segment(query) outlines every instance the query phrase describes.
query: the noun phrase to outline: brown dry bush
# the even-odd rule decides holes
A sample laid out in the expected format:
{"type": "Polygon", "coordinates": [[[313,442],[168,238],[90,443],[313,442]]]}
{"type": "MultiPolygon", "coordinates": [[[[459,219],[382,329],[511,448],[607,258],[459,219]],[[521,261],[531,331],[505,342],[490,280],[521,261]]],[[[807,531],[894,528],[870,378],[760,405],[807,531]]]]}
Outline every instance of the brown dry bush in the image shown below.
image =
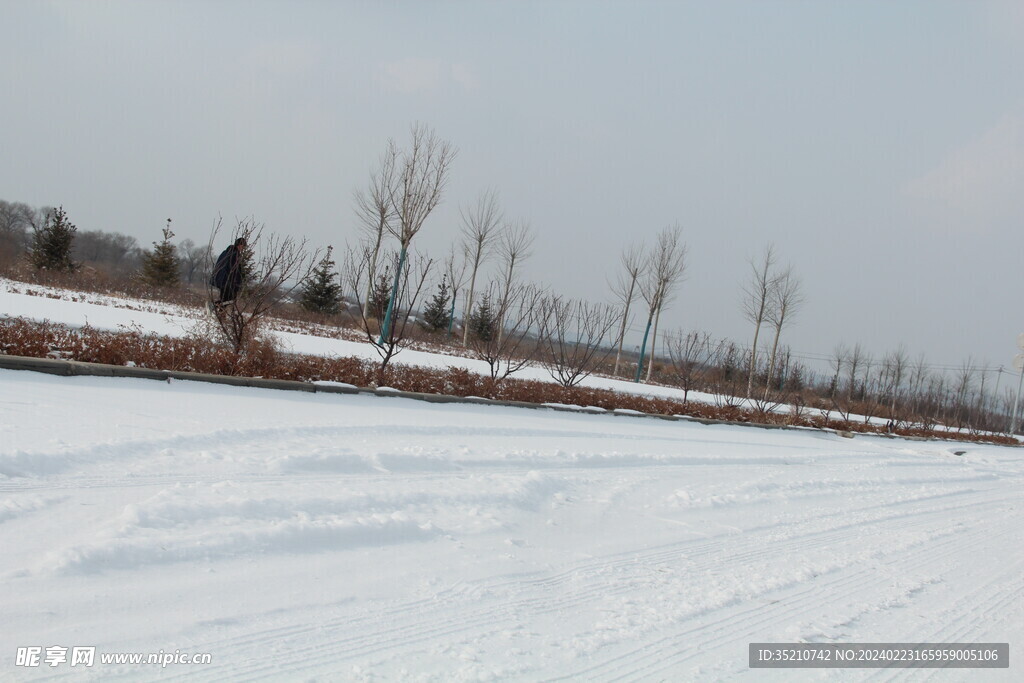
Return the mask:
{"type": "Polygon", "coordinates": [[[124,297],[194,307],[202,307],[205,294],[198,289],[185,286],[177,288],[158,288],[147,285],[135,278],[111,273],[106,267],[86,265],[72,273],[37,270],[22,260],[0,269],[0,275],[16,281],[74,292],[96,294],[120,298],[124,297]]]}
{"type": "MultiPolygon", "coordinates": [[[[240,354],[201,338],[171,338],[129,329],[113,333],[88,327],[77,329],[51,323],[4,317],[0,322],[0,354],[34,357],[51,357],[114,365],[132,365],[145,368],[303,381],[334,381],[360,386],[389,386],[403,391],[537,403],[548,403],[634,410],[652,414],[673,415],[738,422],[753,422],[754,414],[734,406],[720,406],[615,392],[611,390],[577,386],[568,389],[552,382],[509,378],[499,382],[461,368],[435,369],[402,365],[388,366],[382,373],[378,363],[352,357],[328,358],[284,353],[266,340],[257,340],[240,354]]],[[[873,433],[884,431],[875,425],[813,417],[771,413],[755,416],[763,422],[873,433]]],[[[895,434],[1016,445],[1016,439],[994,435],[975,435],[900,428],[895,434]]]]}

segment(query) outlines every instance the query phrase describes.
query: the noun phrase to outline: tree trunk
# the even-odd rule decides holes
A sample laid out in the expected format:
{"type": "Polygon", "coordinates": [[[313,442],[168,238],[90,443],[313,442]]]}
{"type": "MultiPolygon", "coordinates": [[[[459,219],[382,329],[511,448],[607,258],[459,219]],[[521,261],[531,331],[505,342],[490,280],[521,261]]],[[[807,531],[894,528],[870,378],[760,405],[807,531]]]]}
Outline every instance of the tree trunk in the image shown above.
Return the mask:
{"type": "Polygon", "coordinates": [[[499,307],[497,337],[498,344],[500,346],[504,338],[505,319],[507,311],[508,300],[511,290],[511,283],[514,272],[515,260],[510,260],[507,276],[505,283],[504,293],[499,307]]]}
{"type": "Polygon", "coordinates": [[[643,339],[637,366],[637,370],[635,375],[634,382],[639,383],[642,372],[645,352],[647,343],[653,320],[653,311],[650,311],[643,339]]]}
{"type": "Polygon", "coordinates": [[[475,281],[479,265],[479,259],[474,262],[465,308],[464,319],[464,331],[462,345],[467,347],[470,330],[469,320],[472,313],[472,308],[475,286],[475,281]]]}
{"type": "Polygon", "coordinates": [[[449,321],[447,328],[447,339],[450,340],[452,332],[454,320],[454,316],[456,304],[457,294],[457,290],[453,290],[452,295],[452,303],[450,308],[449,321]]]}
{"type": "Polygon", "coordinates": [[[766,385],[764,395],[764,400],[767,400],[771,384],[772,375],[774,371],[778,342],[780,337],[782,325],[775,326],[776,327],[769,365],[768,372],[766,379],[766,385]]]}
{"type": "Polygon", "coordinates": [[[624,335],[627,327],[629,311],[631,304],[636,281],[634,277],[630,287],[626,305],[623,314],[622,324],[620,329],[619,342],[614,366],[613,375],[617,377],[619,369],[624,340],[624,335]]]}
{"type": "Polygon", "coordinates": [[[369,318],[369,309],[371,293],[373,289],[376,269],[382,238],[382,232],[379,232],[377,238],[368,268],[368,279],[364,302],[364,306],[363,315],[364,319],[369,318]]]}
{"type": "Polygon", "coordinates": [[[762,324],[760,320],[756,323],[755,330],[755,334],[753,340],[749,366],[747,389],[746,398],[750,398],[752,394],[752,388],[756,367],[756,354],[760,328],[762,324]]]}
{"type": "Polygon", "coordinates": [[[379,343],[383,344],[385,340],[389,338],[391,322],[397,299],[399,295],[400,279],[405,263],[407,252],[405,245],[403,245],[398,266],[396,272],[391,295],[383,324],[381,328],[379,343]]]}
{"type": "Polygon", "coordinates": [[[658,324],[660,320],[661,306],[659,306],[655,316],[652,336],[651,341],[651,350],[645,382],[649,383],[651,381],[658,330],[658,324]]]}

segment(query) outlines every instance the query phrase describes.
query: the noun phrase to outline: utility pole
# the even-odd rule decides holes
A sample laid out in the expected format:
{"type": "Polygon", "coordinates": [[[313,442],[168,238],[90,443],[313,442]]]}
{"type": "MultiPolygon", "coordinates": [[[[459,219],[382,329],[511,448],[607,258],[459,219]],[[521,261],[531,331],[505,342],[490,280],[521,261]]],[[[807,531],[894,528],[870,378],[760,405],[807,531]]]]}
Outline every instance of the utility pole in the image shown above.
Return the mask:
{"type": "MultiPolygon", "coordinates": [[[[1014,360],[1014,367],[1020,374],[1020,378],[1018,384],[1018,388],[1011,417],[1010,428],[1010,435],[1015,434],[1018,426],[1017,418],[1021,392],[1021,387],[1024,382],[1024,352],[1016,356],[1014,360]]],[[[1024,351],[1024,332],[1018,336],[1018,347],[1024,351]]]]}
{"type": "Polygon", "coordinates": [[[1014,361],[1015,366],[1020,372],[1020,378],[1018,384],[1018,388],[1011,417],[1011,427],[1010,431],[1011,435],[1016,433],[1018,423],[1017,418],[1018,414],[1018,410],[1021,394],[1021,388],[1024,383],[1024,354],[1018,354],[1014,361]]]}

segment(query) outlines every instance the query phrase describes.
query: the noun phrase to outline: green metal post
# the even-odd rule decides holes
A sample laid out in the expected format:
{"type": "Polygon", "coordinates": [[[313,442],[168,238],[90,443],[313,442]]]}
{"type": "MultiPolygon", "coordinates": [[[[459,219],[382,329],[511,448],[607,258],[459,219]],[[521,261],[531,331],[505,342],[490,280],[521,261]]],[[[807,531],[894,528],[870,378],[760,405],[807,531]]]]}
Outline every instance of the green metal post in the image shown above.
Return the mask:
{"type": "Polygon", "coordinates": [[[397,298],[401,274],[403,270],[407,252],[404,244],[401,250],[399,265],[395,275],[392,291],[378,343],[383,346],[385,339],[389,338],[394,307],[397,298]]]}
{"type": "Polygon", "coordinates": [[[634,381],[639,383],[642,370],[647,343],[653,320],[653,317],[649,317],[648,323],[646,327],[637,368],[636,375],[634,381]]]}

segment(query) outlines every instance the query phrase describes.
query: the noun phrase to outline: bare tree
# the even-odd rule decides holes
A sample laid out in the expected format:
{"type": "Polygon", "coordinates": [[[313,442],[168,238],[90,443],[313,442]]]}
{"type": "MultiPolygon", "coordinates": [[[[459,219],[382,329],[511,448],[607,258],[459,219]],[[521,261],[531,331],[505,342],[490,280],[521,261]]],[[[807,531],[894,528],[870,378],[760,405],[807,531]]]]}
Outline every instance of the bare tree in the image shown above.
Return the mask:
{"type": "Polygon", "coordinates": [[[593,373],[596,368],[611,352],[611,348],[604,346],[609,334],[617,319],[617,310],[605,304],[592,304],[582,300],[576,300],[550,295],[541,298],[539,304],[538,336],[541,354],[541,362],[555,381],[564,387],[571,388],[593,373]]]}
{"type": "Polygon", "coordinates": [[[370,290],[376,277],[378,262],[385,235],[390,233],[395,214],[395,210],[392,200],[396,178],[396,165],[399,151],[393,139],[389,139],[385,151],[381,156],[378,165],[371,173],[367,190],[356,190],[353,195],[358,225],[368,246],[368,274],[364,299],[363,317],[367,317],[369,313],[370,290]]]}
{"type": "Polygon", "coordinates": [[[18,202],[9,202],[0,200],[0,235],[10,236],[27,241],[28,237],[28,232],[33,226],[33,220],[35,212],[29,205],[18,202]]]}
{"type": "Polygon", "coordinates": [[[972,434],[976,434],[980,432],[988,422],[986,418],[986,408],[987,400],[986,389],[988,369],[988,363],[986,360],[978,369],[980,380],[974,406],[972,410],[968,426],[972,434]]]}
{"type": "Polygon", "coordinates": [[[828,387],[828,402],[825,411],[825,420],[829,419],[831,411],[835,409],[839,411],[844,421],[848,420],[849,410],[848,403],[842,400],[839,387],[841,374],[849,356],[849,352],[845,345],[841,343],[835,347],[829,360],[830,376],[828,387]]]}
{"type": "Polygon", "coordinates": [[[382,262],[389,262],[388,270],[393,267],[398,275],[397,301],[393,289],[387,303],[377,302],[377,306],[386,307],[393,311],[393,323],[385,333],[380,326],[379,311],[362,300],[362,293],[370,290],[366,286],[374,259],[373,245],[365,242],[358,248],[347,247],[342,262],[342,277],[354,297],[360,314],[361,326],[369,341],[380,358],[379,378],[383,377],[384,372],[390,362],[409,342],[408,335],[412,328],[409,324],[414,310],[421,296],[433,264],[432,260],[415,254],[402,260],[397,252],[376,254],[377,263],[373,266],[379,274],[379,267],[382,262]]]}
{"type": "Polygon", "coordinates": [[[965,425],[965,414],[968,408],[968,399],[974,384],[974,377],[977,371],[973,359],[969,358],[961,364],[954,377],[954,408],[953,423],[957,428],[961,432],[965,425]]]}
{"type": "Polygon", "coordinates": [[[531,248],[535,238],[528,222],[522,220],[514,224],[506,224],[501,234],[497,247],[498,254],[501,261],[501,286],[500,303],[498,311],[498,333],[499,339],[504,333],[505,303],[514,303],[514,298],[510,296],[516,281],[516,271],[523,261],[531,255],[531,248]]]}
{"type": "Polygon", "coordinates": [[[682,227],[676,224],[664,229],[658,236],[657,242],[649,256],[645,276],[641,282],[641,294],[648,306],[648,314],[635,381],[639,382],[649,335],[653,324],[655,334],[651,337],[652,359],[648,369],[647,380],[649,382],[653,363],[653,351],[657,337],[657,324],[664,309],[674,298],[675,290],[685,275],[687,248],[682,239],[682,227]]]}
{"type": "Polygon", "coordinates": [[[683,399],[685,405],[688,401],[688,394],[710,365],[715,351],[712,346],[710,333],[695,331],[685,333],[680,329],[676,335],[668,338],[667,348],[677,382],[684,392],[683,399]]]}
{"type": "Polygon", "coordinates": [[[201,255],[196,251],[196,244],[192,239],[186,238],[177,245],[177,251],[179,259],[180,272],[179,274],[182,281],[186,284],[191,284],[206,258],[205,253],[201,255]],[[194,257],[199,255],[199,259],[194,257]]]}
{"type": "Polygon", "coordinates": [[[130,236],[115,232],[110,235],[108,258],[114,269],[126,274],[135,272],[141,265],[143,250],[139,247],[135,238],[130,236]]]}
{"type": "Polygon", "coordinates": [[[924,428],[926,421],[924,414],[926,407],[926,388],[928,384],[930,373],[924,354],[922,352],[915,363],[909,369],[910,374],[908,390],[908,407],[911,419],[916,419],[924,428]]]}
{"type": "Polygon", "coordinates": [[[946,389],[945,390],[946,378],[940,374],[935,373],[929,375],[919,416],[922,428],[926,430],[932,430],[940,419],[944,409],[946,389]]]}
{"type": "Polygon", "coordinates": [[[1015,432],[1019,410],[1016,393],[1012,388],[1007,388],[999,398],[999,406],[998,411],[1002,417],[1002,431],[1008,435],[1012,436],[1015,432]]]}
{"type": "Polygon", "coordinates": [[[43,206],[31,210],[27,217],[31,231],[38,231],[43,229],[47,222],[57,209],[51,206],[43,206]]]}
{"type": "MultiPolygon", "coordinates": [[[[476,357],[488,364],[491,379],[499,382],[526,366],[530,361],[528,350],[531,330],[536,326],[542,290],[532,285],[515,284],[509,292],[508,298],[498,303],[497,309],[504,311],[505,334],[499,336],[497,327],[501,324],[496,310],[490,313],[490,319],[477,321],[477,330],[469,336],[469,346],[476,357]]],[[[503,289],[496,281],[487,286],[482,302],[495,301],[503,289]]]]}
{"type": "Polygon", "coordinates": [[[883,359],[881,368],[882,374],[882,392],[888,406],[888,418],[892,428],[898,427],[902,421],[896,407],[901,404],[905,390],[904,384],[909,367],[909,358],[906,348],[901,344],[898,348],[886,355],[883,359]]]}
{"type": "Polygon", "coordinates": [[[791,323],[793,318],[802,306],[804,300],[802,294],[800,280],[792,273],[792,268],[788,267],[784,272],[777,277],[771,290],[771,301],[768,307],[768,321],[773,325],[775,333],[771,352],[764,396],[767,398],[775,367],[777,349],[782,330],[786,325],[791,323]]]}
{"type": "Polygon", "coordinates": [[[747,401],[757,414],[764,415],[773,412],[786,401],[786,376],[791,358],[791,352],[788,347],[782,345],[776,351],[775,356],[770,360],[775,372],[766,376],[764,392],[758,392],[747,401]]]}
{"type": "Polygon", "coordinates": [[[760,259],[751,258],[748,262],[751,269],[750,278],[743,288],[742,308],[745,318],[755,325],[754,335],[751,350],[746,395],[750,399],[757,365],[757,351],[760,331],[768,313],[772,292],[776,285],[776,277],[773,271],[776,258],[774,245],[768,243],[760,259]]]}
{"type": "Polygon", "coordinates": [[[78,232],[72,249],[73,258],[77,261],[84,263],[99,263],[106,260],[107,242],[108,244],[107,233],[100,230],[91,230],[78,232]]]}
{"type": "Polygon", "coordinates": [[[617,349],[613,374],[618,375],[625,335],[629,321],[630,308],[636,296],[638,281],[643,271],[643,250],[636,245],[632,245],[621,253],[620,262],[623,270],[619,272],[617,281],[612,284],[612,290],[621,303],[622,318],[617,341],[617,349]]]}
{"type": "Polygon", "coordinates": [[[862,356],[860,364],[863,369],[859,385],[857,389],[857,395],[860,401],[861,410],[864,424],[868,425],[874,417],[878,407],[874,391],[874,387],[878,382],[875,374],[873,370],[876,364],[874,358],[870,355],[866,353],[862,356]]]}
{"type": "Polygon", "coordinates": [[[795,424],[805,416],[807,405],[806,391],[813,382],[813,374],[801,363],[792,359],[792,351],[787,347],[785,353],[782,376],[784,380],[781,390],[785,396],[785,400],[791,407],[788,421],[795,424]]]}
{"type": "Polygon", "coordinates": [[[742,368],[743,358],[748,355],[745,349],[741,348],[733,342],[723,339],[716,346],[712,358],[712,364],[718,367],[718,378],[716,390],[713,395],[715,403],[718,407],[736,408],[743,402],[742,395],[742,385],[745,384],[742,368]]]}
{"type": "Polygon", "coordinates": [[[855,397],[857,393],[858,370],[862,369],[865,363],[871,363],[862,344],[858,341],[849,353],[847,367],[847,377],[846,392],[848,401],[852,401],[855,397]]]}
{"type": "MultiPolygon", "coordinates": [[[[462,222],[462,246],[470,272],[469,281],[469,289],[464,308],[464,321],[468,320],[473,310],[476,280],[481,266],[491,255],[494,240],[497,235],[502,216],[495,190],[489,189],[480,194],[475,205],[471,208],[460,208],[462,222]]],[[[467,324],[463,336],[463,345],[468,345],[469,331],[467,324]]]]}
{"type": "Polygon", "coordinates": [[[412,140],[409,147],[400,151],[396,160],[396,179],[388,191],[395,219],[384,227],[398,240],[400,246],[399,261],[396,271],[391,300],[381,332],[381,341],[385,341],[389,334],[393,309],[400,285],[399,279],[403,271],[411,242],[421,229],[426,219],[439,203],[446,186],[451,165],[458,151],[449,142],[438,138],[432,130],[420,124],[412,126],[412,140]]]}
{"type": "Polygon", "coordinates": [[[205,280],[208,274],[205,270],[205,265],[212,260],[209,245],[196,245],[192,239],[187,238],[178,245],[178,252],[181,264],[181,276],[189,284],[193,284],[196,279],[205,280]]]}
{"type": "Polygon", "coordinates": [[[449,319],[447,335],[450,339],[455,317],[455,308],[459,292],[466,283],[467,279],[468,264],[463,255],[458,255],[453,245],[443,263],[443,273],[449,283],[451,294],[451,309],[449,313],[449,319]]]}
{"type": "Polygon", "coordinates": [[[1000,402],[1001,396],[999,390],[1002,377],[1005,371],[1004,367],[1001,364],[996,370],[996,383],[992,395],[992,401],[990,405],[991,416],[994,421],[992,430],[1001,430],[1001,423],[1000,402]]]}
{"type": "Polygon", "coordinates": [[[26,204],[10,202],[0,200],[0,261],[12,263],[27,250],[30,241],[29,237],[30,219],[34,210],[26,204]]]}
{"type": "Polygon", "coordinates": [[[72,251],[74,260],[94,266],[104,266],[113,274],[125,276],[131,275],[140,266],[145,253],[139,246],[135,238],[119,233],[112,233],[99,230],[77,232],[72,251]]]}
{"type": "MultiPolygon", "coordinates": [[[[262,331],[263,324],[275,305],[290,296],[308,276],[313,266],[319,259],[319,249],[311,253],[307,250],[307,241],[265,232],[264,225],[251,218],[238,219],[230,237],[232,242],[241,237],[245,238],[249,257],[245,280],[237,298],[225,305],[213,307],[218,331],[236,353],[244,353],[262,331]]],[[[222,222],[219,218],[211,232],[209,254],[214,254],[213,246],[220,237],[222,222]]],[[[215,299],[212,285],[208,285],[208,300],[212,303],[215,299]]],[[[208,269],[214,269],[211,262],[208,269]]]]}

